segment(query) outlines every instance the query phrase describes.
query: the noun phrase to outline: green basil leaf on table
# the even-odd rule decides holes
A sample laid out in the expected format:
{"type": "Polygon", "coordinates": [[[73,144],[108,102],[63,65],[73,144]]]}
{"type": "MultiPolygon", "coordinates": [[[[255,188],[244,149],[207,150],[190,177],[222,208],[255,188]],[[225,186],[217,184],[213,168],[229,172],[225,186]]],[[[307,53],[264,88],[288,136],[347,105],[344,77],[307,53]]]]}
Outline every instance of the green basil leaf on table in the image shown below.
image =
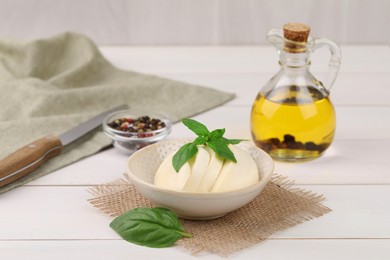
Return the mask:
{"type": "Polygon", "coordinates": [[[157,248],[168,247],[174,244],[178,240],[184,237],[193,237],[190,233],[185,232],[176,214],[169,209],[157,207],[158,208],[136,208],[125,213],[117,217],[110,223],[110,227],[116,231],[121,237],[127,241],[143,246],[157,248]]]}

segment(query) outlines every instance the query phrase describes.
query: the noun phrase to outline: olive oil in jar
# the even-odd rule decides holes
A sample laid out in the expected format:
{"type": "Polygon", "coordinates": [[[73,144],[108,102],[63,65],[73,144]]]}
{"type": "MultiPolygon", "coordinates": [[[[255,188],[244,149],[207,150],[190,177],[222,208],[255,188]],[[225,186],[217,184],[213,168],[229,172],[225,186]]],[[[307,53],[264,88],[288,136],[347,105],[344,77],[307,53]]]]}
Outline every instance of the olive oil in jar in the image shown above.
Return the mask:
{"type": "Polygon", "coordinates": [[[291,86],[276,88],[269,93],[264,94],[260,92],[257,97],[252,108],[251,115],[251,132],[256,145],[266,151],[276,160],[289,161],[301,161],[313,159],[318,157],[329,147],[333,140],[335,128],[335,113],[332,105],[327,95],[320,91],[316,88],[308,86],[303,87],[291,86]]]}
{"type": "Polygon", "coordinates": [[[310,36],[310,26],[298,23],[287,23],[280,29],[273,29],[267,35],[268,40],[275,46],[278,52],[280,69],[261,89],[253,105],[251,113],[251,129],[252,137],[256,145],[270,154],[275,160],[286,161],[304,161],[314,159],[320,156],[332,143],[335,131],[335,112],[329,97],[330,90],[336,78],[339,69],[341,58],[341,52],[337,44],[325,38],[319,38],[315,39],[310,36]],[[324,82],[318,80],[310,73],[310,54],[320,48],[327,48],[331,54],[328,70],[324,82]]]}

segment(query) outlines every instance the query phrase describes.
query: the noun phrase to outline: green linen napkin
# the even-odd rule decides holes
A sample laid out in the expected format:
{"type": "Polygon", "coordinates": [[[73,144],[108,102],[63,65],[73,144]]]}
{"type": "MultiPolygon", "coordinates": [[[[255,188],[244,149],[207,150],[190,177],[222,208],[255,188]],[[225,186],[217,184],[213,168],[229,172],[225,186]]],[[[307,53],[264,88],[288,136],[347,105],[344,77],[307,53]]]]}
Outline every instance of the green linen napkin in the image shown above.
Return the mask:
{"type": "MultiPolygon", "coordinates": [[[[50,134],[60,134],[99,113],[113,107],[125,103],[132,109],[144,108],[165,112],[174,121],[200,113],[222,104],[232,99],[235,95],[204,87],[192,85],[163,78],[119,69],[110,64],[102,55],[94,43],[85,36],[73,33],[66,33],[47,39],[43,39],[25,43],[19,43],[0,40],[0,160],[12,152],[40,137],[50,134]]],[[[28,182],[87,156],[91,155],[110,145],[110,141],[102,132],[98,129],[69,145],[64,149],[61,155],[51,160],[34,172],[17,181],[0,188],[1,193],[28,182]]]]}

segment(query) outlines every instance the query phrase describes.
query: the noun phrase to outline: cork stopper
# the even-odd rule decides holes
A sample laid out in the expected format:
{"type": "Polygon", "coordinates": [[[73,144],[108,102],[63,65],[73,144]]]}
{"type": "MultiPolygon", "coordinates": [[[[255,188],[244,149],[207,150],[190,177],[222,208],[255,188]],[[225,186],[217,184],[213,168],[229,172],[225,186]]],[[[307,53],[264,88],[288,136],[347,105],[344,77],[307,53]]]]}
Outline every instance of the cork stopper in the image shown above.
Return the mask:
{"type": "Polygon", "coordinates": [[[304,24],[298,23],[286,23],[283,28],[284,38],[288,40],[290,40],[285,42],[285,51],[286,51],[294,53],[305,52],[306,50],[305,44],[307,41],[310,31],[310,26],[304,24]],[[294,42],[289,42],[292,41],[294,42]]]}

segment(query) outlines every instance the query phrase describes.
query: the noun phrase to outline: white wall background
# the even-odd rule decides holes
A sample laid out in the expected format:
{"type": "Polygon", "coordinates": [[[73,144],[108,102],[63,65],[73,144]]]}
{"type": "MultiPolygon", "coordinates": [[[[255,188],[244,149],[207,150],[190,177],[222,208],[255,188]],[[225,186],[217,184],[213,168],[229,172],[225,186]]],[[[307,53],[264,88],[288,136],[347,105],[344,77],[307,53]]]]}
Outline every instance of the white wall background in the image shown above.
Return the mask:
{"type": "Polygon", "coordinates": [[[262,44],[266,43],[265,36],[268,31],[273,28],[281,28],[284,23],[294,21],[307,23],[312,26],[312,35],[316,37],[326,37],[343,44],[390,44],[390,0],[204,0],[0,0],[0,38],[11,38],[24,40],[50,36],[65,31],[74,31],[84,33],[101,45],[217,45],[262,44]]]}

